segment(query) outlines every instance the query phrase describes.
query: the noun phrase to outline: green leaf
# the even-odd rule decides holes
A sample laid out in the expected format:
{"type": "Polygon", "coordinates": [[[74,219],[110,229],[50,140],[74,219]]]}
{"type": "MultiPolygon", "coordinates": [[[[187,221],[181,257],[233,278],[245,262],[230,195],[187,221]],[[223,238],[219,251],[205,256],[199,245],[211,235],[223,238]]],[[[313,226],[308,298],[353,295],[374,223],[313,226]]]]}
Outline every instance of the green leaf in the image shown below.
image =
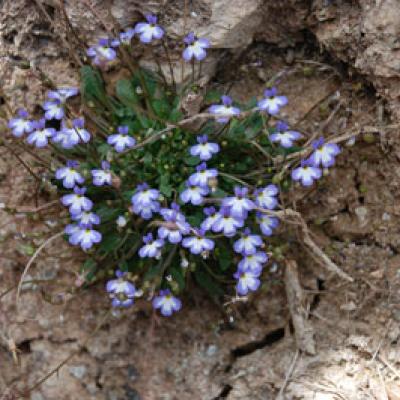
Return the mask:
{"type": "Polygon", "coordinates": [[[132,82],[135,88],[138,87],[142,87],[142,83],[144,83],[150,96],[150,97],[154,97],[157,89],[157,79],[152,72],[148,70],[140,69],[135,72],[134,77],[132,82]]]}
{"type": "Polygon", "coordinates": [[[110,233],[112,234],[104,235],[103,239],[98,248],[99,250],[104,251],[108,253],[114,250],[118,245],[122,239],[120,235],[118,234],[114,234],[110,233]]]}
{"type": "Polygon", "coordinates": [[[200,225],[204,218],[204,216],[202,212],[198,212],[193,215],[187,216],[187,220],[190,224],[190,225],[195,227],[196,226],[200,226],[200,225]]]}
{"type": "Polygon", "coordinates": [[[151,153],[146,153],[144,157],[143,158],[143,162],[146,167],[148,167],[152,166],[153,161],[153,157],[151,153]]]}
{"type": "Polygon", "coordinates": [[[97,264],[95,260],[90,258],[89,258],[83,263],[82,267],[82,271],[88,271],[93,269],[97,264]]]}
{"type": "Polygon", "coordinates": [[[82,271],[85,275],[86,280],[87,282],[91,282],[96,277],[97,267],[98,265],[96,261],[90,258],[86,260],[85,261],[81,268],[81,273],[82,271]]]}
{"type": "Polygon", "coordinates": [[[83,66],[80,71],[81,73],[81,91],[83,98],[87,101],[92,101],[97,100],[103,103],[106,102],[106,98],[103,80],[99,72],[90,66],[83,66]]]}
{"type": "Polygon", "coordinates": [[[218,187],[215,191],[211,193],[211,197],[216,198],[222,198],[228,196],[228,193],[220,188],[218,187]]]}
{"type": "Polygon", "coordinates": [[[181,110],[180,109],[180,98],[177,96],[173,102],[172,107],[172,112],[171,110],[169,117],[168,115],[168,120],[172,122],[177,122],[183,118],[183,114],[181,110]]]}
{"type": "Polygon", "coordinates": [[[111,149],[111,146],[106,143],[103,143],[98,146],[97,145],[97,150],[103,159],[104,158],[105,158],[108,153],[111,149]]]}
{"type": "Polygon", "coordinates": [[[220,93],[217,91],[208,91],[204,99],[204,102],[207,104],[213,103],[220,102],[221,98],[221,93],[220,93]]]}
{"type": "Polygon", "coordinates": [[[178,284],[179,290],[180,291],[182,291],[185,287],[185,280],[182,268],[175,267],[171,267],[169,270],[169,272],[171,275],[174,281],[178,284]]]}
{"type": "Polygon", "coordinates": [[[168,197],[170,197],[172,193],[172,187],[170,183],[170,176],[169,174],[165,174],[161,176],[160,180],[160,184],[159,188],[161,193],[168,197]]]}
{"type": "Polygon", "coordinates": [[[144,281],[148,281],[154,279],[158,274],[159,276],[162,270],[161,268],[162,266],[163,260],[160,260],[157,264],[153,264],[149,267],[144,275],[143,279],[144,281]]]}
{"type": "Polygon", "coordinates": [[[195,272],[194,273],[196,281],[210,296],[214,298],[222,296],[224,292],[223,291],[219,284],[217,284],[213,278],[202,268],[196,268],[195,272]]]}
{"type": "Polygon", "coordinates": [[[102,223],[109,221],[115,220],[122,212],[118,209],[115,209],[107,207],[101,207],[97,209],[96,210],[97,215],[98,214],[100,218],[102,223]]]}
{"type": "Polygon", "coordinates": [[[158,116],[163,119],[169,118],[168,117],[170,113],[170,106],[166,100],[161,99],[157,99],[152,102],[152,106],[157,116],[158,116]]]}
{"type": "Polygon", "coordinates": [[[244,108],[244,110],[250,110],[256,107],[258,102],[258,101],[256,97],[252,97],[249,101],[244,108]]]}
{"type": "Polygon", "coordinates": [[[221,247],[223,246],[219,247],[218,246],[219,253],[218,260],[220,268],[223,271],[227,270],[230,266],[232,262],[232,252],[230,251],[225,247],[221,247]]]}
{"type": "Polygon", "coordinates": [[[139,103],[139,99],[134,86],[133,87],[132,82],[126,79],[122,79],[124,80],[119,80],[116,85],[116,92],[117,96],[121,102],[125,105],[129,107],[134,107],[139,103]]]}
{"type": "Polygon", "coordinates": [[[200,158],[195,156],[188,156],[184,158],[184,160],[185,164],[189,166],[195,166],[199,164],[200,162],[200,158]]]}

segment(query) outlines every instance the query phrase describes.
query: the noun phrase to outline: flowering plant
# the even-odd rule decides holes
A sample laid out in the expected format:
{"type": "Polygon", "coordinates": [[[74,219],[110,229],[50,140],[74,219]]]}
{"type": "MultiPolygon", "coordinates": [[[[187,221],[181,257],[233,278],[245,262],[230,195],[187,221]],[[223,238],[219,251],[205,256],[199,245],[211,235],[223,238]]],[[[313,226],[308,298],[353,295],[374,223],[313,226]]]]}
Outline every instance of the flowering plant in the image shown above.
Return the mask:
{"type": "Polygon", "coordinates": [[[280,223],[274,210],[279,208],[280,191],[287,189],[291,178],[308,187],[322,177],[322,169],[331,167],[340,151],[337,144],[325,142],[323,138],[313,141],[310,151],[298,145],[303,136],[279,119],[280,109],[288,104],[288,98],[279,94],[276,87],[268,87],[259,100],[253,99],[247,104],[239,104],[226,94],[216,97],[212,91],[204,95],[200,114],[186,115],[182,105],[188,94],[200,92],[193,67],[205,59],[212,43],[190,32],[182,41],[182,62],[193,68],[191,80],[177,87],[172,63],[169,78],[165,77],[160,67],[156,72],[130,64],[130,77],[120,80],[112,87],[105,77],[104,69],[119,56],[127,58],[136,39],[136,46],[161,46],[168,51],[164,41],[167,36],[154,15],[148,15],[144,21],[114,38],[103,38],[86,52],[94,66],[86,65],[81,68],[81,88],[53,88],[43,106],[43,116],[36,121],[31,120],[25,109],[9,122],[10,131],[17,138],[39,148],[48,147],[54,156],[53,183],[57,188],[61,202],[69,212],[70,220],[65,229],[65,238],[74,246],[79,246],[88,256],[83,266],[87,281],[103,276],[105,271],[114,270],[117,278],[107,281],[106,289],[115,307],[132,306],[135,297],[146,295],[152,299],[152,305],[167,317],[180,309],[182,304],[177,296],[183,292],[190,277],[214,296],[222,295],[224,287],[235,287],[236,295],[243,296],[258,289],[261,283],[261,275],[270,255],[268,240],[280,223]],[[297,164],[276,163],[276,159],[298,153],[302,161],[297,164]],[[80,95],[79,108],[71,99],[80,95]]]}

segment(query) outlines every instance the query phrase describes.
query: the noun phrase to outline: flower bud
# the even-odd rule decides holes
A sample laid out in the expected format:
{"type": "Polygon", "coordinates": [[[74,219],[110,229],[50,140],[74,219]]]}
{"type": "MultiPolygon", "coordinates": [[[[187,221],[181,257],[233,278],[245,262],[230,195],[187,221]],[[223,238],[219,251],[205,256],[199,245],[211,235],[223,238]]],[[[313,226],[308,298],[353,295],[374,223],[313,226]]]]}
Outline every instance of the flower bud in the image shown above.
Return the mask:
{"type": "Polygon", "coordinates": [[[187,258],[182,258],[181,262],[180,264],[182,268],[187,268],[189,265],[189,260],[188,262],[187,258]]]}
{"type": "Polygon", "coordinates": [[[116,223],[119,228],[122,228],[126,226],[128,221],[127,220],[124,216],[121,215],[117,218],[116,223]]]}
{"type": "Polygon", "coordinates": [[[282,181],[283,177],[281,173],[277,173],[279,174],[274,175],[272,179],[272,183],[274,184],[278,184],[282,181]]]}
{"type": "Polygon", "coordinates": [[[179,286],[177,282],[175,281],[171,281],[169,284],[171,288],[172,292],[178,292],[179,290],[179,286]]]}

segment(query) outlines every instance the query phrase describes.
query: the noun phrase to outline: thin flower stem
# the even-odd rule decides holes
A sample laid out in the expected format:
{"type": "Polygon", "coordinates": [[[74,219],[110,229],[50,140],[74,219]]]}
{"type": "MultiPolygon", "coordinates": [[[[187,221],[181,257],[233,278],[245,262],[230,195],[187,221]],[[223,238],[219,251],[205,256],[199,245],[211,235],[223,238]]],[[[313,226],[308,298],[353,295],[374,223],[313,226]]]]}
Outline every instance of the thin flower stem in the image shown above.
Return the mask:
{"type": "Polygon", "coordinates": [[[209,267],[207,263],[202,260],[201,260],[203,265],[207,271],[213,278],[222,283],[227,284],[231,284],[235,281],[231,280],[225,279],[215,274],[210,267],[209,267]]]}
{"type": "Polygon", "coordinates": [[[249,141],[249,143],[256,147],[262,154],[264,154],[269,161],[273,160],[272,156],[264,149],[263,149],[261,145],[256,142],[255,140],[253,140],[249,141]]]}
{"type": "Polygon", "coordinates": [[[195,80],[195,62],[194,57],[191,62],[192,72],[192,84],[194,84],[195,80]]]}
{"type": "Polygon", "coordinates": [[[247,187],[251,186],[250,185],[244,181],[234,176],[227,173],[226,173],[219,171],[219,175],[231,180],[235,181],[247,187]]]}
{"type": "Polygon", "coordinates": [[[140,68],[138,68],[137,71],[138,77],[145,96],[144,96],[147,108],[150,115],[150,117],[155,118],[156,116],[154,109],[150,100],[151,98],[150,93],[146,84],[144,77],[140,68]]]}
{"type": "Polygon", "coordinates": [[[52,143],[50,141],[49,145],[54,151],[57,155],[57,157],[60,157],[65,163],[67,160],[67,158],[62,152],[59,148],[52,143]]]}
{"type": "MultiPolygon", "coordinates": [[[[27,280],[22,283],[22,285],[32,284],[47,283],[52,281],[55,279],[35,279],[31,280],[27,280]]],[[[4,292],[0,293],[0,300],[8,294],[10,293],[18,287],[18,284],[14,285],[5,290],[4,292]]]]}
{"type": "Polygon", "coordinates": [[[169,67],[170,72],[171,80],[174,90],[175,94],[177,91],[177,87],[175,78],[174,73],[172,62],[168,48],[168,46],[165,40],[163,40],[162,43],[163,48],[165,52],[167,59],[167,60],[169,67]]]}
{"type": "Polygon", "coordinates": [[[30,259],[25,267],[20,279],[17,290],[16,299],[16,306],[17,314],[19,309],[20,308],[18,308],[21,291],[24,281],[25,278],[31,266],[41,252],[45,247],[56,239],[64,235],[64,230],[62,231],[57,233],[49,238],[38,248],[30,259]]]}
{"type": "Polygon", "coordinates": [[[166,133],[176,128],[176,126],[170,127],[172,126],[168,126],[168,127],[149,137],[138,144],[120,153],[120,155],[122,155],[137,149],[144,147],[144,146],[153,142],[159,139],[166,133]]]}
{"type": "MultiPolygon", "coordinates": [[[[197,120],[201,119],[205,120],[210,119],[215,119],[223,117],[223,115],[217,115],[209,113],[201,113],[183,120],[176,124],[170,124],[164,129],[156,134],[151,136],[135,146],[120,153],[121,155],[145,146],[145,145],[154,141],[160,138],[164,134],[174,129],[179,128],[187,124],[191,124],[197,120]]],[[[239,118],[243,118],[248,115],[255,111],[257,109],[253,109],[243,113],[239,118]]],[[[193,132],[196,134],[198,132],[193,132]]]]}
{"type": "Polygon", "coordinates": [[[157,65],[158,71],[160,76],[163,81],[165,88],[169,88],[167,87],[169,86],[167,80],[163,71],[159,60],[157,59],[159,58],[155,58],[155,61],[157,65]]]}
{"type": "Polygon", "coordinates": [[[86,107],[83,112],[85,114],[84,115],[88,116],[93,123],[96,124],[100,131],[99,132],[102,136],[103,138],[107,139],[109,131],[109,127],[106,123],[108,122],[99,118],[88,110],[86,107]]]}
{"type": "Polygon", "coordinates": [[[168,255],[166,259],[164,264],[163,264],[160,273],[161,271],[161,277],[165,272],[166,270],[170,265],[171,264],[176,253],[178,248],[178,245],[174,245],[172,249],[168,255]]]}
{"type": "Polygon", "coordinates": [[[202,66],[203,64],[201,60],[199,63],[198,79],[199,81],[201,78],[202,70],[202,66]]]}
{"type": "MultiPolygon", "coordinates": [[[[185,36],[187,32],[187,28],[188,10],[188,0],[184,0],[184,12],[183,31],[183,36],[185,36]]],[[[186,65],[184,60],[182,56],[181,61],[181,83],[183,83],[184,79],[185,67],[186,65]]]]}

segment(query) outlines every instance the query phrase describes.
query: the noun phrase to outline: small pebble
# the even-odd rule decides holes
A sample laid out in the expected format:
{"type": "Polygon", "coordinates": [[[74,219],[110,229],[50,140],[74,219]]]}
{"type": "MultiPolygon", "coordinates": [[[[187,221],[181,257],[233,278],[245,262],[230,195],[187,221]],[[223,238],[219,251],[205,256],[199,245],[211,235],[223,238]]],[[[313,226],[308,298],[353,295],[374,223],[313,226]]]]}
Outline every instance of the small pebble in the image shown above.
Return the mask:
{"type": "Polygon", "coordinates": [[[210,345],[207,349],[206,353],[207,355],[207,356],[211,357],[215,355],[218,351],[218,347],[215,345],[210,345]]]}
{"type": "Polygon", "coordinates": [[[73,366],[69,367],[69,371],[71,375],[80,380],[84,377],[87,371],[87,368],[83,365],[79,365],[81,366],[73,366]]]}

